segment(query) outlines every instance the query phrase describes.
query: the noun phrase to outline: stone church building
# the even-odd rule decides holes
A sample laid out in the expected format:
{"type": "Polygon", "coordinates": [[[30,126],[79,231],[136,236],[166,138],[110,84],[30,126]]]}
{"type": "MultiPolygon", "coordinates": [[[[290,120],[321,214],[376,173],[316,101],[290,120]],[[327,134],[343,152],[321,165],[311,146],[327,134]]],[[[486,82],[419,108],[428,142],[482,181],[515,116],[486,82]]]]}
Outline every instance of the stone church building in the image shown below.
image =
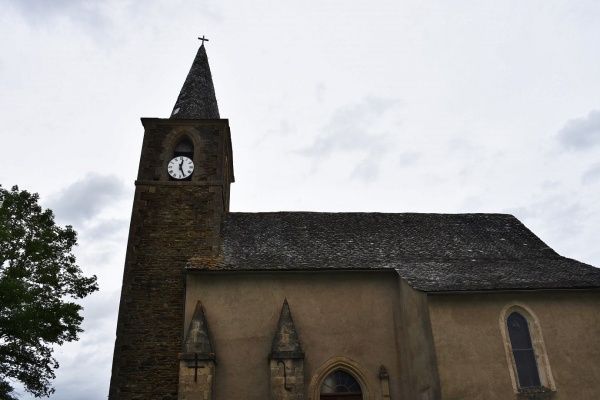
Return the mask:
{"type": "Polygon", "coordinates": [[[198,52],[169,119],[141,118],[145,130],[135,191],[118,320],[109,399],[252,400],[394,400],[524,399],[589,400],[600,399],[600,269],[560,256],[510,214],[333,213],[299,212],[229,213],[230,184],[234,182],[232,139],[228,120],[220,117],[204,44],[198,52]]]}

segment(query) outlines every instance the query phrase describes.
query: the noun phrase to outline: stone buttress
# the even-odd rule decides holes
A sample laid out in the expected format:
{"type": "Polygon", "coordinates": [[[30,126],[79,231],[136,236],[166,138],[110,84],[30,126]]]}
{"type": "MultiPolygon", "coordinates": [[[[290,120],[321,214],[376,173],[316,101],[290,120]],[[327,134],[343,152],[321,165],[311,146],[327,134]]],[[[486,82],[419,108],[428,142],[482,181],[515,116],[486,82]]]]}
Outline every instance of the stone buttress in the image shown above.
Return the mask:
{"type": "Polygon", "coordinates": [[[282,308],[277,328],[273,340],[271,352],[269,356],[270,380],[270,400],[304,400],[304,355],[292,317],[288,303],[286,298],[282,308]]]}
{"type": "Polygon", "coordinates": [[[196,306],[185,338],[183,351],[180,355],[179,386],[178,395],[179,400],[204,400],[213,398],[213,385],[215,373],[216,359],[206,318],[202,304],[199,300],[196,306]]]}

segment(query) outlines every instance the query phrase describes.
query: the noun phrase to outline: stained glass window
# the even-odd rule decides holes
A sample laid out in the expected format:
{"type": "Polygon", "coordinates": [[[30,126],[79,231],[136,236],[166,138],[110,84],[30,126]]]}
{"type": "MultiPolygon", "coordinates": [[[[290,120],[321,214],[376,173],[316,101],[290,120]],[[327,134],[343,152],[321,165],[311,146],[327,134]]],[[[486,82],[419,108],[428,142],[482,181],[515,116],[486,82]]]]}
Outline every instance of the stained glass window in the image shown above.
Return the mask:
{"type": "Polygon", "coordinates": [[[508,316],[507,321],[508,330],[519,382],[519,387],[523,388],[536,387],[540,387],[541,384],[534,351],[531,339],[528,322],[524,316],[514,311],[508,316]]]}

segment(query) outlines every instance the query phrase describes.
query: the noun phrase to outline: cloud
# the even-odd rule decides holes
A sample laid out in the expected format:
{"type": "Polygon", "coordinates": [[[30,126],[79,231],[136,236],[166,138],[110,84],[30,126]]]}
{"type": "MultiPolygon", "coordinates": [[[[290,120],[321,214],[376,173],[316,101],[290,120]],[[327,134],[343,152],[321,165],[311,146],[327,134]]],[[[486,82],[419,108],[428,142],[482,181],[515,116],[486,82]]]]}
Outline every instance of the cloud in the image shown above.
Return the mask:
{"type": "Polygon", "coordinates": [[[281,137],[288,135],[296,131],[296,126],[288,121],[287,119],[281,119],[278,128],[274,129],[270,129],[265,132],[265,134],[260,137],[256,142],[257,145],[263,143],[267,139],[272,136],[281,137]]]}
{"type": "Polygon", "coordinates": [[[67,20],[70,22],[95,28],[104,28],[107,24],[109,19],[104,10],[103,1],[97,0],[38,0],[24,1],[17,0],[9,2],[22,16],[27,22],[34,26],[46,25],[51,24],[60,20],[67,20]]]}
{"type": "Polygon", "coordinates": [[[326,86],[324,83],[320,82],[315,87],[315,97],[317,101],[319,103],[323,101],[325,93],[326,93],[326,86]]]}
{"type": "Polygon", "coordinates": [[[531,222],[531,226],[538,226],[540,231],[535,230],[538,234],[545,233],[545,238],[549,240],[549,243],[556,243],[563,242],[571,238],[577,237],[581,230],[585,220],[585,210],[577,199],[571,199],[565,195],[549,196],[525,206],[516,208],[508,209],[507,212],[514,215],[527,225],[531,222]]]}
{"type": "Polygon", "coordinates": [[[98,240],[100,239],[114,237],[117,233],[127,229],[129,221],[124,219],[110,219],[106,220],[99,221],[99,223],[87,229],[86,229],[86,238],[98,240]]]}
{"type": "MultiPolygon", "coordinates": [[[[106,39],[125,26],[133,27],[138,32],[149,27],[154,27],[160,25],[159,18],[172,19],[180,19],[183,13],[198,15],[216,21],[222,21],[223,17],[216,6],[206,0],[200,0],[192,2],[185,0],[150,0],[145,2],[133,1],[110,0],[0,0],[3,11],[9,6],[18,13],[26,23],[37,29],[41,27],[54,29],[66,26],[73,27],[99,40],[106,39]]],[[[121,41],[125,39],[121,33],[118,37],[121,41]]]]}
{"type": "Polygon", "coordinates": [[[379,172],[379,165],[382,157],[389,149],[390,138],[381,128],[380,123],[387,112],[394,106],[398,104],[398,100],[374,97],[366,97],[361,103],[342,107],[336,110],[322,129],[313,144],[297,152],[301,155],[316,158],[326,158],[337,152],[349,153],[356,152],[364,154],[364,158],[356,165],[351,176],[369,182],[376,178],[379,172]]]}
{"type": "Polygon", "coordinates": [[[297,152],[302,155],[315,157],[327,157],[335,151],[375,150],[385,152],[388,138],[386,134],[369,132],[375,124],[393,105],[397,104],[397,100],[372,97],[367,97],[362,103],[343,107],[336,110],[326,125],[321,129],[321,133],[312,145],[297,152]]]}
{"type": "Polygon", "coordinates": [[[583,184],[591,184],[600,181],[600,162],[599,162],[592,165],[586,170],[581,179],[583,184]]]}
{"type": "Polygon", "coordinates": [[[408,151],[403,151],[399,156],[399,165],[402,167],[408,167],[412,166],[417,163],[419,159],[423,156],[421,153],[408,151]]]}
{"type": "Polygon", "coordinates": [[[103,334],[97,334],[103,330],[103,326],[110,325],[116,325],[115,315],[118,311],[118,306],[120,294],[120,289],[115,290],[102,290],[86,298],[80,302],[84,309],[82,313],[84,320],[82,327],[87,333],[81,337],[86,343],[101,344],[103,341],[103,334]]]}
{"type": "Polygon", "coordinates": [[[68,221],[69,224],[85,222],[93,218],[109,205],[120,200],[130,193],[117,176],[110,175],[88,174],[85,178],[74,183],[53,196],[46,202],[49,208],[53,210],[57,219],[68,221]]]}
{"type": "Polygon", "coordinates": [[[376,179],[379,173],[379,163],[371,157],[365,159],[357,165],[353,171],[351,177],[359,179],[366,183],[371,182],[376,179]]]}
{"type": "Polygon", "coordinates": [[[558,135],[559,142],[566,148],[574,150],[584,150],[600,144],[600,110],[592,110],[587,117],[578,118],[569,120],[562,129],[559,130],[558,135]]]}
{"type": "MultiPolygon", "coordinates": [[[[82,301],[84,320],[82,326],[84,332],[79,335],[80,341],[72,342],[55,347],[55,354],[60,364],[57,374],[57,378],[53,384],[57,391],[52,398],[63,399],[83,399],[100,398],[99,393],[107,393],[110,376],[116,324],[116,315],[118,311],[119,297],[119,291],[98,292],[82,301]],[[87,367],[82,370],[80,362],[82,358],[86,358],[87,367]],[[92,380],[88,379],[89,376],[95,376],[92,380]]],[[[31,398],[27,395],[20,398],[24,400],[31,398]]]]}

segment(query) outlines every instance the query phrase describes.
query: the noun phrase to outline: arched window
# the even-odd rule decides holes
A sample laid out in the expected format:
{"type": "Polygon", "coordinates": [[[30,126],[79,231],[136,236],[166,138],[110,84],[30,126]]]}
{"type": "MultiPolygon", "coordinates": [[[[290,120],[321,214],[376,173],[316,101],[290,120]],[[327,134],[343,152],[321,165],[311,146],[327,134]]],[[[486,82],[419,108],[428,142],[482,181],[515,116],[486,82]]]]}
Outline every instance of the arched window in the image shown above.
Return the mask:
{"type": "Polygon", "coordinates": [[[500,315],[500,325],[507,358],[510,375],[515,394],[522,393],[548,393],[556,390],[545,346],[539,319],[533,311],[527,305],[516,301],[508,304],[504,307],[500,315]]]}
{"type": "Polygon", "coordinates": [[[327,376],[323,381],[320,391],[320,400],[362,400],[362,391],[360,385],[356,379],[346,371],[340,370],[336,370],[327,376]]]}
{"type": "Polygon", "coordinates": [[[532,342],[528,323],[526,318],[517,312],[512,312],[507,319],[507,326],[513,355],[520,388],[540,387],[541,383],[537,365],[535,353],[532,342]]]}
{"type": "Polygon", "coordinates": [[[369,381],[369,376],[363,368],[356,362],[348,358],[339,355],[328,360],[316,369],[309,385],[309,395],[308,399],[313,400],[375,400],[375,396],[370,389],[376,386],[376,381],[369,381]]]}

